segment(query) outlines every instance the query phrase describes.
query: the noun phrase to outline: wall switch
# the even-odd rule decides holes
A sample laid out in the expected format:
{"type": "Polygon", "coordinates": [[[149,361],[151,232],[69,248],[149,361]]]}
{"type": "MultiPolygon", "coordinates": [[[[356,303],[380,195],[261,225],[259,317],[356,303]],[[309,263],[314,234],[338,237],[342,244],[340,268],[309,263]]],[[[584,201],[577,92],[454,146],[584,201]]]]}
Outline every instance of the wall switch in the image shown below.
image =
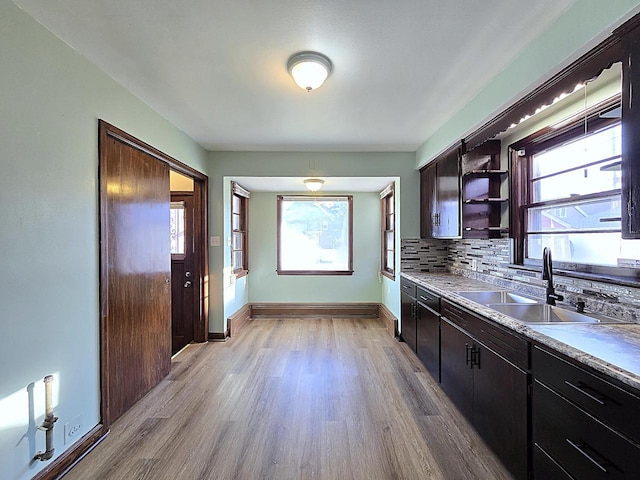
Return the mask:
{"type": "Polygon", "coordinates": [[[80,434],[82,426],[82,414],[80,414],[64,425],[64,445],[70,444],[76,441],[81,436],[80,434]]]}
{"type": "Polygon", "coordinates": [[[220,237],[218,236],[211,236],[210,239],[210,246],[212,247],[216,247],[220,246],[220,237]]]}
{"type": "Polygon", "coordinates": [[[472,271],[477,271],[478,266],[477,265],[477,259],[471,259],[470,266],[472,271]]]}

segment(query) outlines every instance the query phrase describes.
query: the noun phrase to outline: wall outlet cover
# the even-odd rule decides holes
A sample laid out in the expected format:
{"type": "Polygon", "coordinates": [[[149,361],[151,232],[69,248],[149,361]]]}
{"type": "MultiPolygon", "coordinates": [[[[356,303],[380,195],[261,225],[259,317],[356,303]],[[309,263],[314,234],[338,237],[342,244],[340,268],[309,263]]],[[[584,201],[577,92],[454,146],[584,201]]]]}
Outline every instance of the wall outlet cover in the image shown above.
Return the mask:
{"type": "Polygon", "coordinates": [[[64,425],[64,445],[70,444],[76,441],[81,436],[82,420],[82,414],[78,414],[74,419],[64,425]]]}

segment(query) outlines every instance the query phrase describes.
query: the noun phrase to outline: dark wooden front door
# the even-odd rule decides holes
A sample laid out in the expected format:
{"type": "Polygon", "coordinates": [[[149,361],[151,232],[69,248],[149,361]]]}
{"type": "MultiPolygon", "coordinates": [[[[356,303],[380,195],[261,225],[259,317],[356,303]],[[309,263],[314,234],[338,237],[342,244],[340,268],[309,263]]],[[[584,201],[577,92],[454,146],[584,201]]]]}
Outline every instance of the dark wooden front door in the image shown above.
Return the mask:
{"type": "Polygon", "coordinates": [[[194,328],[196,324],[196,319],[198,300],[198,288],[199,282],[194,259],[195,254],[194,221],[194,197],[192,193],[171,193],[172,208],[172,231],[174,247],[177,252],[171,254],[172,302],[172,353],[174,354],[186,345],[194,340],[194,328]]]}
{"type": "Polygon", "coordinates": [[[135,139],[101,121],[100,128],[100,196],[101,230],[101,353],[103,422],[107,426],[129,409],[132,405],[168,374],[171,362],[171,305],[169,227],[170,190],[168,165],[159,160],[148,147],[137,146],[135,139]]]}

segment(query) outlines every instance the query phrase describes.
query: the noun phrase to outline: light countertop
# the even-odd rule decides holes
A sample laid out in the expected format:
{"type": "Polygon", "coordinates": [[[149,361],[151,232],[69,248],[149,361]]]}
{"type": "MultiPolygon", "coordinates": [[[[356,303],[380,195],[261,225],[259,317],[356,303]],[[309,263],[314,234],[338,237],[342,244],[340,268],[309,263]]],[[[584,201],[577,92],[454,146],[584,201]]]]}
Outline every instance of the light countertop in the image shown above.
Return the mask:
{"type": "Polygon", "coordinates": [[[596,370],[612,377],[640,391],[640,325],[631,323],[598,323],[594,324],[572,323],[542,324],[526,324],[518,320],[500,313],[490,308],[457,295],[455,291],[479,291],[506,290],[494,285],[465,277],[446,273],[432,273],[402,272],[401,276],[469,310],[477,313],[524,336],[541,344],[546,345],[596,370]]]}

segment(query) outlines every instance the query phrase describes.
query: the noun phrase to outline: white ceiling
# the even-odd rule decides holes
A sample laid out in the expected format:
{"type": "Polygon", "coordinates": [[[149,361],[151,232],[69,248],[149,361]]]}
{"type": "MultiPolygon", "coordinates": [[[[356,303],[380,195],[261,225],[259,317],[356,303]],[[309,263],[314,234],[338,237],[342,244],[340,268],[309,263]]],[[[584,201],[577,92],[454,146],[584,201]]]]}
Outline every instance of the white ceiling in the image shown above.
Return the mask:
{"type": "Polygon", "coordinates": [[[471,99],[531,41],[542,32],[576,0],[280,0],[276,2],[240,0],[14,0],[17,5],[208,150],[279,151],[414,151],[437,129],[471,99]],[[335,69],[323,87],[308,94],[296,86],[285,68],[290,55],[301,50],[316,50],[331,58],[335,69]]]}

